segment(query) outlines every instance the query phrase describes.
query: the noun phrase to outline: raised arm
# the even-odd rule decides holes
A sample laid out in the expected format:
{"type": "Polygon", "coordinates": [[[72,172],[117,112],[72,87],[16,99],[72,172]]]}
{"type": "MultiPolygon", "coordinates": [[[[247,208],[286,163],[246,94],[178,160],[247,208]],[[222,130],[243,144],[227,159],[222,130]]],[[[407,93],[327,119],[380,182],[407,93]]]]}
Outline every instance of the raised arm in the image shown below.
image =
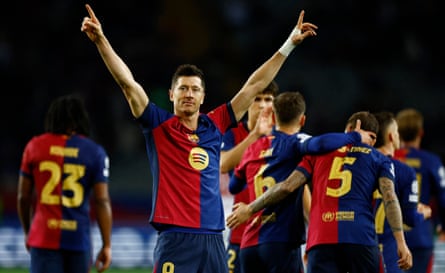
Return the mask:
{"type": "Polygon", "coordinates": [[[256,133],[255,131],[251,131],[246,138],[234,147],[232,149],[224,151],[221,151],[220,168],[221,173],[228,173],[229,171],[234,169],[236,165],[240,162],[244,153],[248,146],[257,140],[261,135],[256,133]]]}
{"type": "Polygon", "coordinates": [[[148,97],[146,93],[139,83],[137,83],[128,67],[119,56],[118,56],[105,36],[103,32],[101,24],[90,6],[86,4],[86,8],[90,17],[84,17],[81,27],[81,31],[86,33],[90,40],[94,42],[106,66],[113,77],[120,87],[129,105],[134,117],[137,117],[141,116],[149,101],[148,97]]]}
{"type": "Polygon", "coordinates": [[[295,169],[288,177],[284,182],[278,183],[271,187],[262,195],[258,198],[247,205],[241,202],[234,205],[234,209],[232,213],[227,217],[226,221],[228,228],[234,228],[245,222],[255,213],[268,206],[273,205],[278,203],[301,186],[304,185],[307,179],[303,173],[295,169]]]}
{"type": "Polygon", "coordinates": [[[287,57],[293,49],[296,46],[302,42],[307,37],[316,35],[315,29],[318,27],[312,23],[304,22],[303,23],[304,11],[301,11],[299,16],[298,23],[280,49],[275,53],[264,63],[256,70],[251,75],[238,93],[234,97],[231,102],[237,120],[240,120],[245,113],[257,94],[266,88],[269,83],[274,79],[287,57]]]}
{"type": "Polygon", "coordinates": [[[268,135],[271,131],[273,126],[273,112],[271,107],[262,110],[258,117],[253,130],[249,133],[247,137],[230,150],[221,151],[220,168],[221,173],[226,173],[234,169],[236,165],[240,163],[243,155],[249,145],[256,141],[259,138],[264,135],[268,135]]]}
{"type": "Polygon", "coordinates": [[[379,180],[379,186],[382,197],[384,204],[386,217],[391,228],[395,239],[397,244],[399,260],[398,259],[398,264],[401,269],[406,270],[412,267],[412,257],[411,253],[406,244],[404,235],[403,230],[403,224],[401,211],[400,204],[394,189],[394,185],[393,181],[385,177],[381,177],[379,180]]]}

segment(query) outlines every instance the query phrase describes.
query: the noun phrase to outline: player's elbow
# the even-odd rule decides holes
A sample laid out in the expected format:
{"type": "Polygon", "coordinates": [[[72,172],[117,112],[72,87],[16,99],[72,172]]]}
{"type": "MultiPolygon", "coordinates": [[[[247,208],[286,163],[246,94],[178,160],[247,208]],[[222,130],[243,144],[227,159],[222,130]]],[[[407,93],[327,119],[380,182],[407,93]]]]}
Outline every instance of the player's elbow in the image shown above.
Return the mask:
{"type": "Polygon", "coordinates": [[[21,207],[23,207],[30,206],[32,198],[31,195],[27,194],[22,194],[24,193],[19,192],[17,196],[17,205],[21,207]]]}
{"type": "Polygon", "coordinates": [[[220,172],[224,174],[229,172],[230,170],[227,165],[228,164],[221,163],[220,166],[220,172]]]}
{"type": "Polygon", "coordinates": [[[99,197],[101,198],[96,198],[94,199],[94,203],[96,211],[111,211],[111,202],[109,198],[105,197],[99,197]]]}
{"type": "Polygon", "coordinates": [[[227,151],[223,151],[221,152],[220,165],[220,172],[223,173],[227,173],[231,171],[235,167],[233,163],[231,163],[230,158],[230,157],[227,151]]]}

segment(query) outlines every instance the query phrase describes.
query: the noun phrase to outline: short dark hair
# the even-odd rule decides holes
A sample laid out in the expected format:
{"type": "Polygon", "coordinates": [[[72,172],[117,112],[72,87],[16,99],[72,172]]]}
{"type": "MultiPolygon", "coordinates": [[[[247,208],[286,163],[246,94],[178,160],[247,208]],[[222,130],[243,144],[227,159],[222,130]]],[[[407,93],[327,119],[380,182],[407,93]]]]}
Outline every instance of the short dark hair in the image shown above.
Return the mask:
{"type": "Polygon", "coordinates": [[[269,94],[275,97],[277,96],[279,91],[279,87],[277,83],[275,81],[271,81],[270,84],[259,94],[269,94]]]}
{"type": "Polygon", "coordinates": [[[90,124],[89,117],[82,99],[76,95],[66,95],[57,98],[52,101],[45,117],[45,131],[57,134],[67,134],[76,133],[89,136],[90,132],[90,124]]]}
{"type": "Polygon", "coordinates": [[[393,113],[386,111],[382,111],[380,112],[374,113],[379,125],[379,130],[377,135],[376,142],[374,146],[378,148],[378,147],[382,147],[385,143],[385,135],[387,134],[389,126],[394,122],[395,122],[395,117],[393,113]]]}
{"type": "Polygon", "coordinates": [[[203,89],[204,91],[205,89],[205,84],[204,75],[203,71],[196,66],[197,65],[189,64],[183,64],[179,66],[178,67],[172,77],[171,86],[173,88],[177,81],[179,77],[188,76],[196,76],[200,78],[203,89]]]}
{"type": "Polygon", "coordinates": [[[360,111],[351,115],[346,124],[352,126],[352,128],[355,128],[357,120],[361,120],[361,129],[367,131],[373,132],[377,135],[379,130],[379,125],[377,120],[375,116],[371,113],[367,111],[360,111]]]}
{"type": "Polygon", "coordinates": [[[305,113],[306,109],[306,104],[304,98],[302,94],[298,92],[283,92],[273,99],[273,106],[277,121],[280,124],[289,124],[294,120],[298,118],[305,113]]]}

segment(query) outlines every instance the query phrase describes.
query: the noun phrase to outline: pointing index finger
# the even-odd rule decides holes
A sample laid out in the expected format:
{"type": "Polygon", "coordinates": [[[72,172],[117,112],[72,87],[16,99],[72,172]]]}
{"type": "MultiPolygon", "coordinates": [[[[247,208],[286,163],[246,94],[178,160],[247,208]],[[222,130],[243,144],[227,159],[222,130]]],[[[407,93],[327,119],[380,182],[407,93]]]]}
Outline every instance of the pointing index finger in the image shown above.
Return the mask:
{"type": "Polygon", "coordinates": [[[303,21],[304,15],[304,11],[303,9],[300,13],[297,25],[297,28],[301,30],[302,28],[303,21]]]}
{"type": "Polygon", "coordinates": [[[95,22],[97,22],[97,19],[95,15],[93,10],[92,9],[89,4],[85,4],[85,6],[88,12],[91,19],[95,22]]]}

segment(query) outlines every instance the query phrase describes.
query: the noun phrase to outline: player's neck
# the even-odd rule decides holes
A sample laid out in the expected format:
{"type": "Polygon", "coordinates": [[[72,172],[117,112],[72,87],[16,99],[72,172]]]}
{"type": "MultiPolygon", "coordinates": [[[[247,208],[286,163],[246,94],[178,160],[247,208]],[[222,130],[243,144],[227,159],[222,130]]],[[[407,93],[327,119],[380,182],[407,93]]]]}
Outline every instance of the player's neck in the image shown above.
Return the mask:
{"type": "Polygon", "coordinates": [[[189,115],[191,116],[183,115],[179,116],[179,120],[184,126],[193,131],[197,129],[198,125],[198,121],[199,113],[195,113],[197,114],[189,115]]]}
{"type": "Polygon", "coordinates": [[[285,133],[289,135],[299,133],[301,129],[301,126],[297,125],[293,126],[291,125],[285,126],[277,124],[276,125],[276,131],[279,131],[285,133]]]}
{"type": "Polygon", "coordinates": [[[390,143],[388,144],[387,144],[378,148],[377,149],[383,154],[387,156],[394,156],[394,152],[395,152],[394,146],[390,143]]]}

